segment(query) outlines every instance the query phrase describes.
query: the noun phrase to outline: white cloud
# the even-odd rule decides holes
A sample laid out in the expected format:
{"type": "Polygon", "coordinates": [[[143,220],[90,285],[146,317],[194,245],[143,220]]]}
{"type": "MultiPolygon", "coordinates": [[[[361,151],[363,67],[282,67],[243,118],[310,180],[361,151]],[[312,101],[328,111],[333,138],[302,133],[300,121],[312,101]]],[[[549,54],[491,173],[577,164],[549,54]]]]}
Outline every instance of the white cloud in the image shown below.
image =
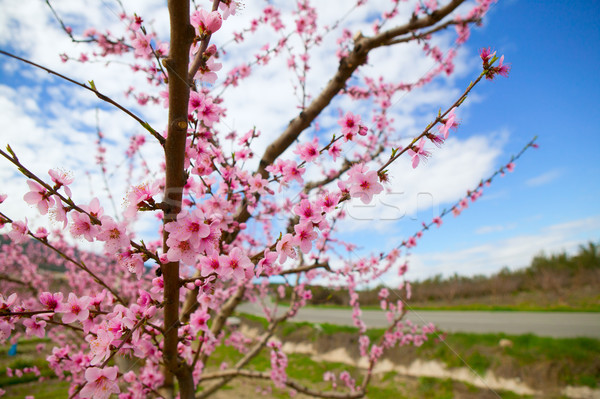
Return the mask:
{"type": "Polygon", "coordinates": [[[407,276],[412,280],[419,280],[438,274],[448,276],[456,273],[469,276],[480,274],[488,275],[499,271],[502,267],[506,266],[513,270],[528,266],[532,258],[542,252],[549,254],[563,251],[572,252],[581,244],[589,240],[596,241],[600,238],[600,215],[548,226],[533,234],[520,235],[456,251],[437,252],[422,254],[415,253],[409,258],[410,266],[407,276]]]}
{"type": "Polygon", "coordinates": [[[476,188],[480,181],[492,173],[502,152],[503,135],[494,134],[483,136],[474,136],[468,139],[449,138],[443,147],[435,150],[426,163],[421,164],[414,170],[410,164],[410,158],[407,154],[391,165],[389,174],[392,178],[388,191],[377,196],[371,205],[363,205],[359,200],[353,200],[344,207],[349,217],[342,225],[342,231],[362,231],[366,230],[386,232],[400,219],[414,215],[419,211],[430,209],[435,216],[441,213],[443,207],[455,202],[466,195],[467,190],[476,188]]]}
{"type": "Polygon", "coordinates": [[[477,234],[486,234],[505,231],[507,230],[511,230],[517,227],[518,226],[514,223],[509,223],[511,224],[493,225],[483,226],[479,228],[474,232],[477,234]]]}
{"type": "MultiPolygon", "coordinates": [[[[76,179],[73,186],[76,202],[87,203],[94,194],[106,200],[104,184],[94,162],[95,150],[96,107],[100,107],[99,122],[105,138],[107,164],[123,166],[107,171],[114,176],[109,183],[118,206],[130,183],[135,184],[148,178],[137,175],[128,183],[124,154],[130,136],[144,132],[135,121],[99,100],[91,93],[44,72],[3,57],[0,62],[4,74],[15,82],[10,87],[0,85],[0,110],[1,144],[10,143],[24,163],[41,176],[46,176],[47,169],[59,167],[73,171],[76,179]]],[[[156,92],[143,74],[132,74],[128,66],[118,63],[107,65],[102,62],[62,63],[58,55],[63,52],[76,58],[83,52],[90,54],[92,49],[88,44],[74,43],[65,35],[45,3],[4,2],[0,16],[0,45],[84,83],[93,79],[99,90],[131,109],[161,132],[165,128],[166,112],[162,106],[141,107],[123,94],[130,85],[141,91],[156,92]]],[[[400,213],[410,215],[424,208],[441,206],[459,198],[493,168],[503,146],[496,133],[488,137],[480,136],[467,139],[451,138],[441,150],[435,151],[430,161],[413,171],[406,157],[391,166],[392,192],[378,197],[376,209],[351,209],[354,218],[397,219],[400,213]]],[[[285,66],[288,55],[284,52],[264,68],[258,68],[250,79],[242,81],[239,87],[228,89],[224,97],[229,112],[222,124],[223,131],[236,130],[242,133],[255,126],[264,134],[252,144],[257,156],[247,165],[252,171],[266,147],[298,113],[298,101],[291,90],[297,79],[285,66]]],[[[402,138],[418,134],[439,108],[453,102],[461,91],[452,78],[441,78],[433,84],[395,97],[390,114],[396,121],[395,127],[402,138]]],[[[414,45],[397,45],[392,48],[375,50],[366,66],[360,69],[361,74],[411,83],[423,76],[433,63],[414,45]]],[[[56,1],[51,2],[67,24],[73,26],[76,36],[92,25],[117,33],[123,30],[124,22],[118,18],[119,8],[116,3],[102,1],[97,9],[86,2],[56,1]]],[[[322,47],[315,47],[310,53],[312,62],[307,81],[307,92],[314,98],[325,85],[338,66],[335,50],[339,31],[325,35],[322,47]]],[[[25,217],[38,221],[33,209],[23,209],[21,199],[27,188],[22,178],[5,161],[0,160],[1,191],[10,194],[2,208],[18,219],[25,217]]],[[[229,45],[220,79],[234,66],[249,62],[265,43],[273,43],[275,35],[270,28],[262,28],[243,43],[229,45]]],[[[127,1],[127,10],[134,10],[166,40],[168,33],[168,20],[163,0],[127,1]]],[[[366,35],[372,34],[373,8],[389,9],[390,1],[378,0],[351,13],[341,24],[353,32],[360,30],[366,35]]],[[[371,118],[371,105],[347,100],[333,102],[319,120],[325,128],[336,127],[335,108],[359,110],[367,122],[371,118]]],[[[222,29],[214,37],[216,44],[224,41],[258,15],[258,9],[247,5],[245,10],[225,22],[222,29]]],[[[327,2],[318,2],[320,22],[332,25],[346,10],[327,2]]],[[[147,135],[149,144],[141,150],[157,171],[162,150],[147,135]]],[[[460,51],[455,61],[457,71],[463,75],[473,68],[467,51],[460,51]]],[[[402,4],[396,22],[404,22],[412,11],[412,6],[402,4]]],[[[451,45],[448,33],[435,42],[445,49],[451,45]]],[[[293,17],[288,15],[285,22],[293,27],[293,17]]],[[[283,7],[291,8],[294,3],[281,1],[283,7]]],[[[298,40],[291,39],[290,46],[299,46],[298,40]]]]}
{"type": "Polygon", "coordinates": [[[562,176],[563,172],[562,170],[555,169],[544,173],[538,176],[531,178],[526,181],[526,184],[533,187],[540,186],[550,183],[562,176]]]}

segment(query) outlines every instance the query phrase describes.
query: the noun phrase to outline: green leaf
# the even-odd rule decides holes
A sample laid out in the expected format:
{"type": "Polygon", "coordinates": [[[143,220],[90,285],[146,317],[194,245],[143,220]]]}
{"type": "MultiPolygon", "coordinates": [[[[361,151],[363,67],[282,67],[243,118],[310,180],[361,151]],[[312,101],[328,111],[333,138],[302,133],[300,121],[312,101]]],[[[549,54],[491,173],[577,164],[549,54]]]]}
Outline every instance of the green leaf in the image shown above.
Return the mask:
{"type": "Polygon", "coordinates": [[[150,132],[150,133],[154,134],[158,133],[146,122],[142,122],[141,124],[144,128],[150,132]]]}
{"type": "Polygon", "coordinates": [[[11,155],[16,159],[16,155],[15,154],[10,146],[10,145],[7,144],[6,148],[7,150],[10,154],[11,155]]]}

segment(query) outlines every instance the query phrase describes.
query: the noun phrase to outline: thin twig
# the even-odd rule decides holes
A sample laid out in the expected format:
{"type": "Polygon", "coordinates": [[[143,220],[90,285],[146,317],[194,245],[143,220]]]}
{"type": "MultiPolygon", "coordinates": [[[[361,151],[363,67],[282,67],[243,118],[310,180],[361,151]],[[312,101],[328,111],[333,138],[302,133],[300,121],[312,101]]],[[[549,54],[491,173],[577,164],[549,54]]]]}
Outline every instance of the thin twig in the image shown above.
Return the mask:
{"type": "Polygon", "coordinates": [[[160,144],[164,146],[165,138],[154,129],[146,122],[129,110],[107,96],[98,91],[94,86],[92,81],[90,81],[92,86],[88,86],[65,76],[53,70],[23,58],[0,49],[0,54],[2,54],[36,67],[61,78],[69,82],[92,92],[100,99],[114,106],[137,121],[143,127],[158,140],[160,144]]]}

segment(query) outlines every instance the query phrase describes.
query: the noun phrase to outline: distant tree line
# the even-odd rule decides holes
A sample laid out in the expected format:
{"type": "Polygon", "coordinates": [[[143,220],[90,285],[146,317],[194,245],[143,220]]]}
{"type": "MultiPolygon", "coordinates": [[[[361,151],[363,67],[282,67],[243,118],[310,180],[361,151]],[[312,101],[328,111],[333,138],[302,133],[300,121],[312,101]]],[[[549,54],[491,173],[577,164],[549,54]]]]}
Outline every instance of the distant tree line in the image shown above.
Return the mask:
{"type": "MultiPolygon", "coordinates": [[[[445,301],[449,302],[458,300],[517,295],[522,292],[542,292],[560,297],[563,293],[585,288],[596,293],[600,292],[600,245],[589,241],[588,245],[581,245],[576,255],[569,255],[565,252],[551,255],[540,254],[534,257],[528,267],[512,271],[506,266],[497,273],[490,276],[478,275],[469,277],[457,275],[445,278],[440,274],[422,281],[412,282],[412,296],[409,303],[419,303],[445,301]]],[[[349,299],[348,292],[320,286],[311,286],[312,298],[309,302],[314,305],[328,304],[339,305],[348,305],[349,299]]],[[[378,295],[383,285],[372,289],[359,291],[359,299],[362,305],[379,305],[378,295]]],[[[287,286],[285,298],[289,298],[291,288],[287,286]]],[[[406,301],[405,291],[401,290],[401,298],[406,301]]]]}

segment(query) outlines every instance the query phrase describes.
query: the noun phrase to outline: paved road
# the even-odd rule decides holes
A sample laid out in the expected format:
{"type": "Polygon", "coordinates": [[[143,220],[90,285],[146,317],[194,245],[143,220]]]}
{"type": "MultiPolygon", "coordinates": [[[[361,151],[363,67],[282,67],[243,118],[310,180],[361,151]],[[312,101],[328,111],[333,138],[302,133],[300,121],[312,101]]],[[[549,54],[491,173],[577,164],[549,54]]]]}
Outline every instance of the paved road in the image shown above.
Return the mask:
{"type": "MultiPolygon", "coordinates": [[[[600,313],[533,312],[473,311],[433,311],[420,310],[407,313],[406,319],[420,325],[432,322],[442,331],[455,332],[494,333],[521,334],[532,333],[539,336],[556,337],[585,337],[600,338],[600,313]]],[[[351,311],[343,309],[311,308],[303,308],[292,321],[306,321],[318,323],[328,323],[342,325],[352,325],[351,311]]],[[[368,327],[375,328],[388,326],[383,312],[374,310],[364,310],[361,317],[368,327]]],[[[262,315],[258,306],[246,303],[240,306],[239,311],[262,315]]]]}

